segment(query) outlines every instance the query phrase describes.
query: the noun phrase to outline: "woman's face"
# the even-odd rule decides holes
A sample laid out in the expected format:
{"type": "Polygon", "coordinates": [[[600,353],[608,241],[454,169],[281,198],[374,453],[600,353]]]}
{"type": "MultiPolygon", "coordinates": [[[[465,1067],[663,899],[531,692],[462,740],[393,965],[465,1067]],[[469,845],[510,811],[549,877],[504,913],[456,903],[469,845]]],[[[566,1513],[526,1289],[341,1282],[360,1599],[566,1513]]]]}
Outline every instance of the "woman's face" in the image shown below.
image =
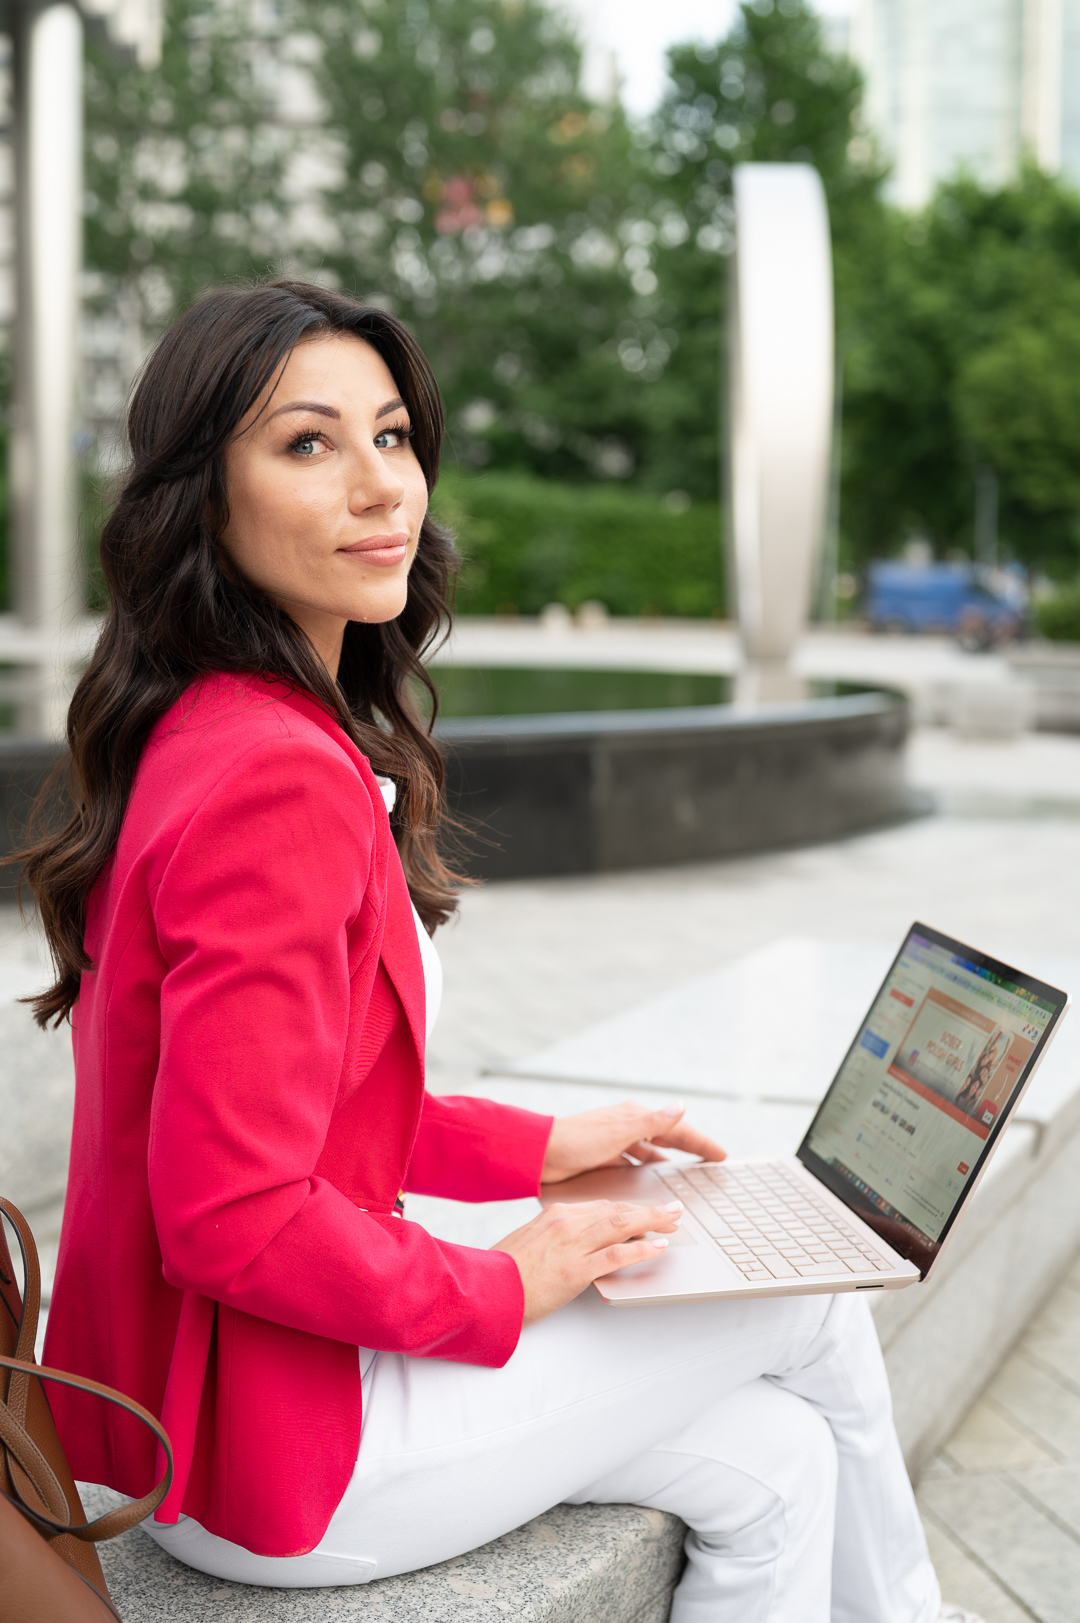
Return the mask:
{"type": "Polygon", "coordinates": [[[332,674],[336,675],[346,621],[382,622],[396,617],[405,605],[408,579],[427,505],[426,480],[410,443],[410,419],[388,367],[372,346],[350,335],[336,335],[298,344],[273,383],[243,421],[225,453],[225,475],[229,518],[219,542],[233,568],[292,616],[309,637],[332,674]]]}

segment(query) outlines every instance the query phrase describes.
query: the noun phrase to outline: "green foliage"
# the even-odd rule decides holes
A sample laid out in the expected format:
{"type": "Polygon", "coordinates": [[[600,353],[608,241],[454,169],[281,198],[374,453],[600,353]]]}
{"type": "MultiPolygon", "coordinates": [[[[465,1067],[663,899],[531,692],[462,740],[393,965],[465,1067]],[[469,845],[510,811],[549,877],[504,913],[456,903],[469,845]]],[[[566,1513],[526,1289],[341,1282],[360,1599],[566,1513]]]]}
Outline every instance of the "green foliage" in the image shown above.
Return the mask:
{"type": "Polygon", "coordinates": [[[648,131],[644,157],[651,171],[655,213],[665,216],[654,258],[666,319],[680,335],[680,343],[655,393],[664,403],[656,418],[672,482],[702,495],[716,491],[725,278],[717,273],[715,253],[728,254],[732,247],[731,168],[741,162],[809,162],[819,169],[829,202],[837,283],[838,321],[842,335],[868,241],[874,241],[881,208],[875,192],[882,173],[871,142],[857,131],[862,78],[856,65],[825,50],[818,16],[801,0],[744,4],[732,29],[720,44],[678,46],[668,55],[672,85],[648,131]]]}
{"type": "Polygon", "coordinates": [[[452,453],[467,466],[516,466],[554,478],[626,478],[642,468],[649,442],[648,394],[675,340],[660,333],[650,300],[635,292],[635,162],[621,111],[591,107],[578,90],[579,51],[564,22],[537,1],[453,0],[402,8],[372,0],[346,0],[331,12],[312,0],[307,15],[323,46],[316,79],[343,156],[340,182],[329,194],[341,241],[324,258],[344,287],[383,298],[412,325],[432,360],[448,405],[452,453]]]}
{"type": "Polygon", "coordinates": [[[381,0],[342,0],[334,10],[306,0],[309,27],[322,43],[315,75],[343,156],[341,181],[331,195],[342,239],[323,259],[345,286],[385,296],[416,330],[435,365],[449,408],[452,452],[467,467],[520,468],[555,479],[627,480],[655,493],[677,490],[714,502],[719,486],[719,388],[726,254],[731,250],[731,163],[751,159],[811,161],[820,167],[844,241],[857,241],[867,211],[877,211],[872,148],[852,131],[862,82],[856,67],[824,51],[819,20],[802,0],[784,0],[784,11],[747,4],[721,46],[679,48],[671,54],[672,89],[649,126],[631,132],[618,108],[590,108],[577,90],[578,48],[555,13],[536,1],[451,0],[399,9],[381,0]]]}
{"type": "Polygon", "coordinates": [[[150,72],[119,59],[102,44],[88,41],[86,79],[86,258],[89,268],[142,303],[142,315],[152,325],[162,325],[210,281],[267,273],[292,237],[290,202],[284,183],[297,136],[273,115],[268,92],[268,73],[288,34],[283,18],[264,7],[262,23],[253,27],[254,9],[212,0],[166,0],[162,61],[150,72]]]}
{"type": "Polygon", "coordinates": [[[470,499],[461,534],[476,556],[464,601],[537,607],[559,597],[711,613],[717,604],[714,510],[718,489],[725,266],[732,244],[731,169],[741,161],[807,161],[819,168],[830,204],[843,387],[842,554],[849,564],[893,550],[915,531],[929,535],[939,552],[972,548],[975,470],[988,464],[998,475],[1004,550],[1065,580],[1080,567],[1080,195],[1032,169],[994,191],[961,174],[914,218],[881,203],[882,164],[861,124],[859,69],[824,49],[819,21],[805,0],[746,0],[724,40],[673,49],[669,92],[652,120],[631,128],[618,107],[591,106],[578,89],[579,48],[560,12],[534,0],[286,0],[254,10],[239,0],[168,0],[162,65],[147,74],[90,45],[87,91],[87,254],[101,314],[127,312],[142,343],[207,282],[293,269],[382,300],[404,317],[429,352],[448,403],[448,461],[470,499]],[[642,535],[635,513],[677,529],[713,528],[689,570],[687,589],[642,583],[613,538],[642,535]],[[575,540],[585,512],[601,529],[615,516],[595,562],[575,540]],[[665,494],[695,502],[683,518],[660,503],[665,494]],[[514,534],[534,550],[515,574],[514,534]]]}
{"type": "Polygon", "coordinates": [[[889,216],[877,276],[866,277],[859,299],[859,336],[846,357],[844,523],[855,556],[888,550],[916,529],[927,534],[939,549],[972,547],[975,468],[991,465],[999,477],[1001,538],[1008,552],[1065,579],[1075,574],[1080,560],[1080,197],[1068,184],[1027,167],[1010,186],[988,191],[965,175],[941,188],[919,217],[889,216]]]}
{"type": "Polygon", "coordinates": [[[852,66],[823,52],[818,21],[802,0],[783,0],[784,11],[746,5],[724,45],[672,53],[673,89],[649,127],[631,131],[619,107],[592,107],[578,90],[579,49],[561,16],[538,0],[336,0],[287,0],[257,13],[219,0],[167,0],[162,66],[146,74],[91,46],[88,82],[88,262],[99,274],[101,299],[132,300],[151,335],[207,281],[276,271],[282,261],[388,303],[412,325],[433,360],[448,405],[451,456],[467,467],[518,468],[555,479],[618,481],[714,501],[718,492],[718,402],[725,254],[731,249],[730,164],[745,158],[800,158],[818,163],[839,214],[872,191],[873,172],[848,154],[860,78],[852,66]],[[317,95],[306,129],[281,115],[290,85],[306,79],[317,95]]]}
{"type": "Polygon", "coordinates": [[[1080,583],[1073,583],[1059,589],[1052,597],[1036,605],[1035,615],[1036,629],[1040,635],[1050,640],[1080,643],[1080,583]]]}
{"type": "Polygon", "coordinates": [[[466,561],[456,602],[459,613],[534,613],[556,600],[572,610],[589,600],[601,600],[613,614],[718,617],[723,611],[719,513],[716,503],[699,503],[677,512],[661,499],[617,486],[558,483],[521,472],[499,471],[478,475],[446,474],[436,491],[435,512],[456,531],[466,561]]]}

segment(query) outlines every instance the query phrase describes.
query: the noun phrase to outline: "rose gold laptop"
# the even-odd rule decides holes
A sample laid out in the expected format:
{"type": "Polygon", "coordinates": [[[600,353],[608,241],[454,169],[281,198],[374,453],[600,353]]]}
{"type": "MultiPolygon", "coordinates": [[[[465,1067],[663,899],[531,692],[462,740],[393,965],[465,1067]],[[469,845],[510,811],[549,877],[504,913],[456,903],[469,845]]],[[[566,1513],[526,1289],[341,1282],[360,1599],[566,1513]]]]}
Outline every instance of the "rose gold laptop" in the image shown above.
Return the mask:
{"type": "MultiPolygon", "coordinates": [[[[610,1305],[639,1305],[666,1301],[901,1288],[929,1276],[1068,1007],[1067,995],[917,922],[910,930],[796,1153],[788,1158],[699,1163],[668,1163],[593,1172],[541,1190],[543,1204],[604,1198],[658,1204],[676,1197],[685,1203],[683,1222],[662,1256],[601,1278],[595,1288],[610,1305]]],[[[777,987],[777,1011],[783,1008],[783,986],[777,987]]]]}

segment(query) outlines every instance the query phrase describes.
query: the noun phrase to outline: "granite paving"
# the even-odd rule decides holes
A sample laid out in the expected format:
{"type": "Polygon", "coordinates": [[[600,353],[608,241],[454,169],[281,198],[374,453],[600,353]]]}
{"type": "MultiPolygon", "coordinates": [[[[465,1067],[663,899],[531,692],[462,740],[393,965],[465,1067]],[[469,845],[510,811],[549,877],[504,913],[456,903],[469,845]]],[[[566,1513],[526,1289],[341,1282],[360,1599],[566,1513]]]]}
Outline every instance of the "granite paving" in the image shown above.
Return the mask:
{"type": "Polygon", "coordinates": [[[1080,1263],[1075,1265],[923,1476],[918,1498],[943,1587],[951,1597],[978,1611],[988,1623],[1018,1623],[1022,1618],[1042,1623],[1076,1623],[1080,1615],[1080,1263]]]}

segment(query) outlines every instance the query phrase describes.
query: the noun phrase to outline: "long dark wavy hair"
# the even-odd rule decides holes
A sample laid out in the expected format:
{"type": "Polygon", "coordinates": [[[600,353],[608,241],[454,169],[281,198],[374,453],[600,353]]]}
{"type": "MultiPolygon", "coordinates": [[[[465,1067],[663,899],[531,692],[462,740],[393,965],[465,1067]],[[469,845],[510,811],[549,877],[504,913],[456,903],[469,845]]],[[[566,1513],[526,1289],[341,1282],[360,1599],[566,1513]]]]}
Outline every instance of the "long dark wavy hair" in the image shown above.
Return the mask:
{"type": "Polygon", "coordinates": [[[434,714],[438,701],[421,659],[445,625],[456,556],[450,537],[429,517],[424,518],[402,615],[383,624],[348,623],[336,684],[296,623],[260,591],[224,572],[217,537],[228,521],[223,453],[240,424],[298,343],[336,334],[352,334],[375,348],[390,370],[415,430],[412,443],[430,492],[436,481],[444,423],[439,391],[425,357],[406,327],[385,311],[313,284],[281,280],[253,287],[212,289],[178,319],[156,347],[133,394],[128,419],[131,464],[99,544],[110,604],[92,660],[73,695],[67,722],[69,816],[21,854],[55,965],[55,984],[31,1001],[40,1026],[68,1017],[78,996],[82,972],[92,967],[84,946],[88,896],[115,849],[140,756],[155,724],[195,680],[218,672],[259,673],[279,679],[321,702],[379,772],[398,785],[393,825],[412,898],[428,930],[445,921],[455,906],[456,877],[446,868],[435,841],[442,808],[443,767],[440,754],[411,698],[410,679],[427,687],[434,714]]]}

